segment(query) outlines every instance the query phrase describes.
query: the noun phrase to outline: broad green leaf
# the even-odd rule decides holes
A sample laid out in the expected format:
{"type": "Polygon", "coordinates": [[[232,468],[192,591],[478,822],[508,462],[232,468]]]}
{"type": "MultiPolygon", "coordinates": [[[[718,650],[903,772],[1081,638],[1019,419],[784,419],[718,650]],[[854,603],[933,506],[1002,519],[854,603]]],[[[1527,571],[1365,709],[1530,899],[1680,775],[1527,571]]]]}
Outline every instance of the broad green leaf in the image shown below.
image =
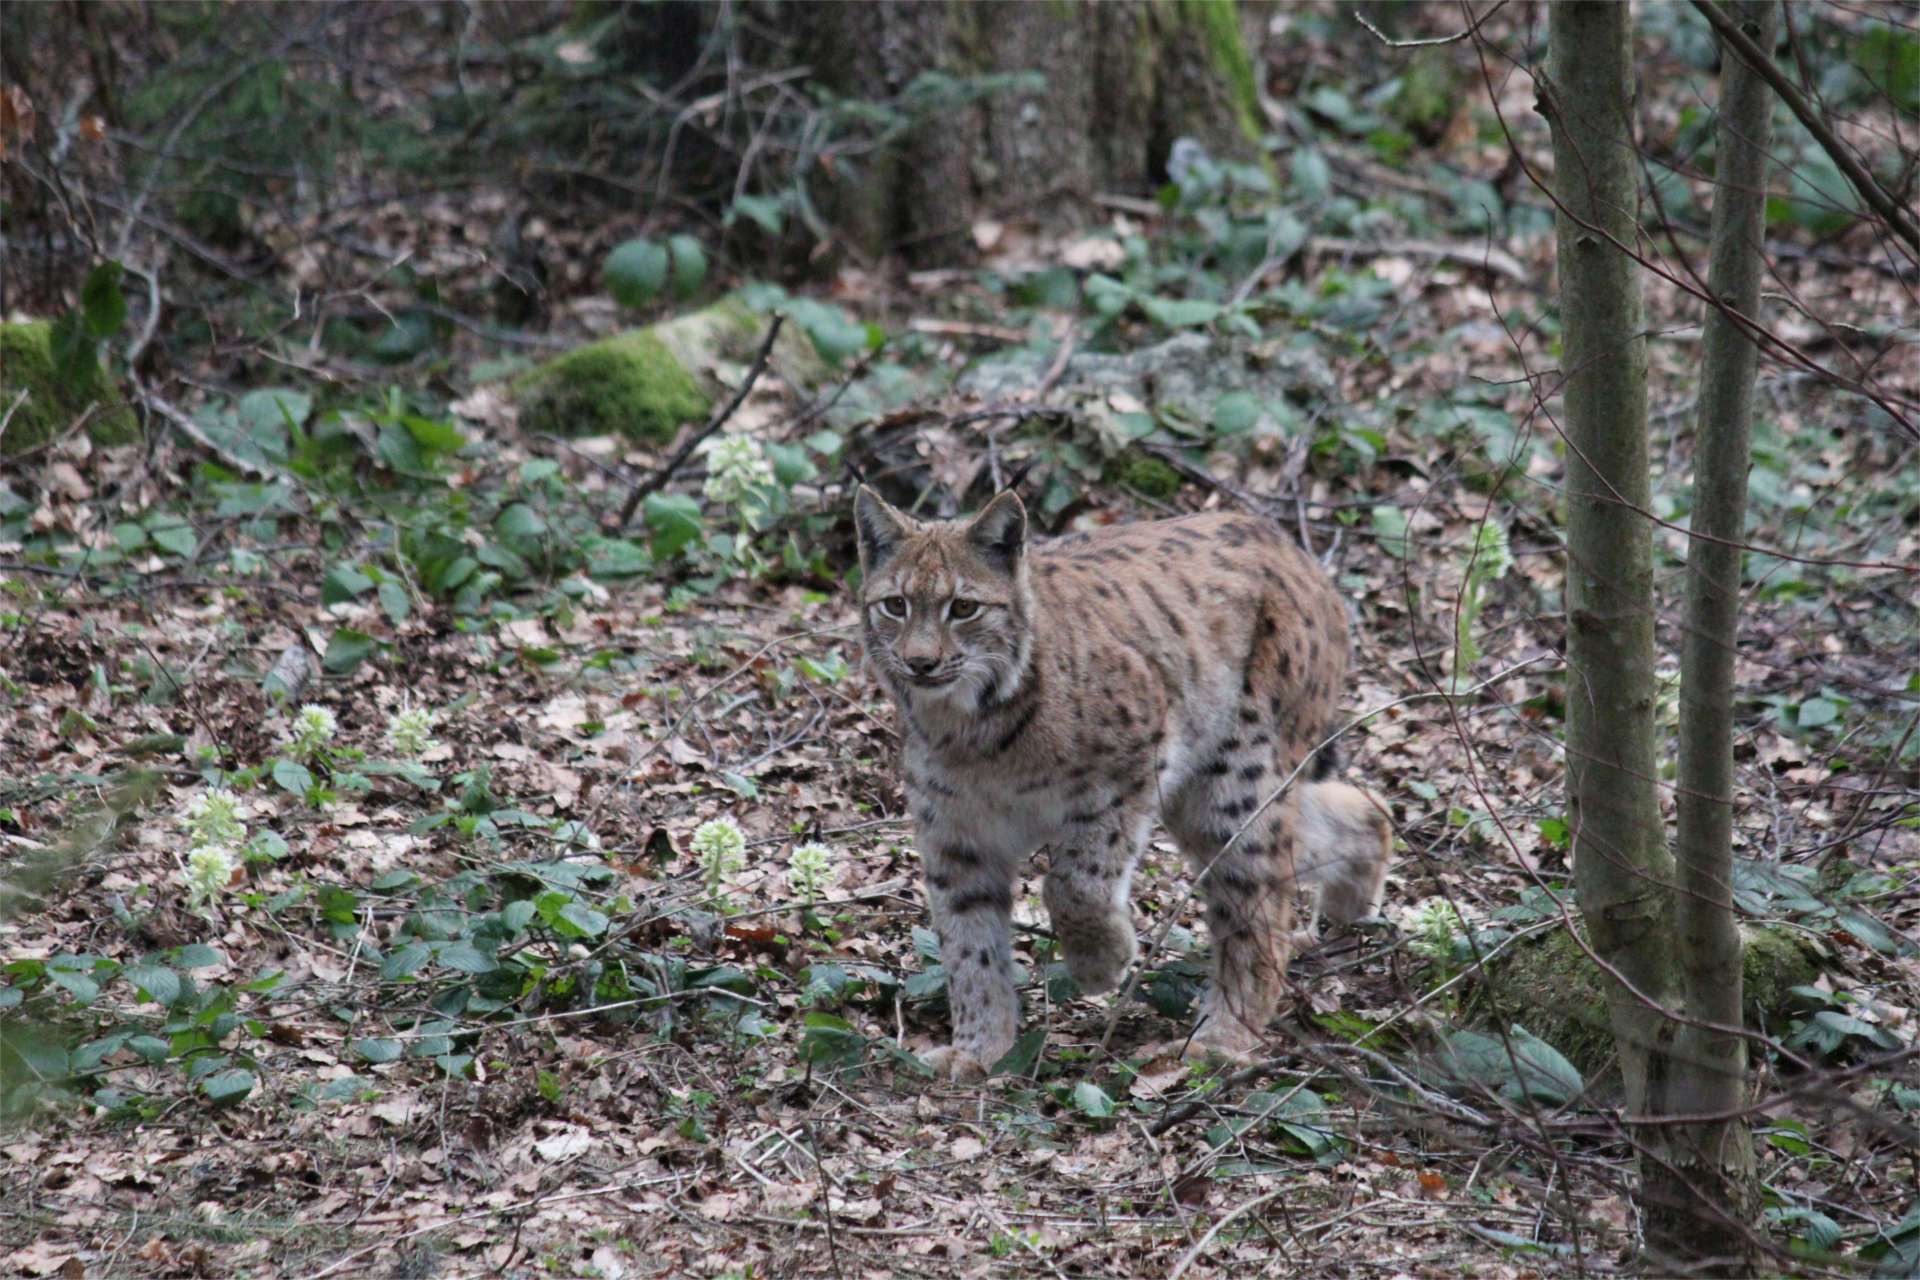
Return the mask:
{"type": "Polygon", "coordinates": [[[109,260],[99,264],[90,271],[82,287],[80,298],[80,309],[86,331],[94,340],[106,340],[119,331],[126,321],[127,306],[120,284],[123,270],[119,262],[109,260]]]}
{"type": "Polygon", "coordinates": [[[362,1038],[354,1041],[352,1046],[354,1050],[363,1060],[377,1064],[391,1063],[400,1059],[403,1054],[403,1046],[399,1040],[388,1038],[362,1038]]]}
{"type": "Polygon", "coordinates": [[[1191,327],[1210,323],[1220,315],[1222,309],[1219,304],[1202,300],[1167,299],[1149,296],[1138,298],[1142,311],[1155,322],[1169,328],[1191,327]]]}
{"type": "Polygon", "coordinates": [[[656,494],[648,495],[643,505],[644,518],[650,534],[652,551],[655,559],[665,559],[702,537],[703,529],[702,518],[698,502],[684,494],[656,494]]]}
{"type": "Polygon", "coordinates": [[[324,574],[321,586],[321,601],[323,605],[330,605],[351,600],[374,586],[373,579],[352,565],[342,561],[330,567],[324,574]]]}
{"type": "Polygon", "coordinates": [[[179,1001],[183,990],[183,983],[180,975],[170,968],[159,965],[139,965],[127,967],[122,973],[142,995],[165,1007],[171,1007],[179,1001]]]}
{"type": "Polygon", "coordinates": [[[672,289],[676,297],[684,299],[696,293],[704,282],[708,271],[708,262],[700,241],[691,235],[682,234],[671,237],[668,243],[672,264],[672,289]]]}
{"type": "Polygon", "coordinates": [[[780,236],[784,226],[784,204],[779,198],[751,195],[741,195],[732,202],[724,219],[724,225],[730,228],[738,217],[745,217],[760,227],[769,235],[780,236]]]}
{"type": "Polygon", "coordinates": [[[802,1049],[808,1061],[818,1066],[835,1067],[856,1067],[864,1062],[868,1041],[844,1019],[822,1011],[810,1011],[803,1016],[802,1049]]]}
{"type": "Polygon", "coordinates": [[[191,526],[184,523],[158,524],[150,530],[152,541],[161,549],[181,558],[191,558],[198,550],[198,538],[191,526]]]}
{"type": "Polygon", "coordinates": [[[443,942],[433,958],[457,973],[492,973],[493,969],[499,969],[499,960],[495,960],[490,952],[485,952],[467,940],[459,940],[459,942],[443,942]]]}
{"type": "Polygon", "coordinates": [[[288,437],[287,426],[304,426],[313,412],[313,398],[305,393],[285,388],[260,388],[242,395],[234,404],[235,415],[251,436],[260,441],[275,440],[284,451],[288,437]]]}
{"type": "Polygon", "coordinates": [[[1239,434],[1251,430],[1260,420],[1262,413],[1260,401],[1249,392],[1233,392],[1219,397],[1214,404],[1212,425],[1216,432],[1223,435],[1239,434]]]}
{"type": "Polygon", "coordinates": [[[1026,1076],[1032,1075],[1039,1061],[1045,1042],[1045,1026],[1036,1026],[1021,1034],[1007,1053],[989,1067],[990,1074],[997,1075],[1026,1076]]]}
{"type": "Polygon", "coordinates": [[[634,238],[623,243],[610,252],[603,266],[603,278],[609,293],[622,305],[631,308],[642,308],[658,296],[666,284],[671,264],[669,250],[652,241],[644,238],[634,238]]]}
{"type": "Polygon", "coordinates": [[[303,798],[311,792],[315,784],[314,776],[304,765],[296,761],[282,758],[274,762],[271,772],[274,782],[284,790],[297,797],[303,798]]]}
{"type": "Polygon", "coordinates": [[[195,943],[178,948],[169,954],[174,964],[181,968],[191,970],[217,967],[225,963],[224,957],[215,949],[207,944],[195,943]]]}
{"type": "Polygon", "coordinates": [[[1799,704],[1796,722],[1799,728],[1811,728],[1823,726],[1831,723],[1839,717],[1839,707],[1832,701],[1823,697],[1815,697],[1799,704]]]}
{"type": "Polygon", "coordinates": [[[1398,507],[1382,505],[1371,508],[1371,522],[1383,550],[1396,557],[1404,559],[1410,554],[1408,539],[1408,522],[1405,513],[1398,507]]]}
{"type": "Polygon", "coordinates": [[[255,1084],[255,1078],[251,1072],[237,1067],[209,1074],[199,1085],[211,1103],[224,1106],[232,1105],[244,1100],[251,1092],[255,1084]]]}
{"type": "Polygon", "coordinates": [[[398,626],[410,617],[412,605],[411,598],[403,585],[397,581],[389,580],[380,583],[377,589],[377,597],[384,613],[393,625],[398,626]]]}
{"type": "Polygon", "coordinates": [[[1081,1081],[1074,1087],[1073,1094],[1074,1105],[1083,1113],[1093,1118],[1105,1118],[1111,1116],[1115,1108],[1114,1100],[1098,1085],[1090,1081],[1081,1081]]]}
{"type": "Polygon", "coordinates": [[[352,671],[378,648],[378,643],[373,637],[352,628],[340,628],[330,637],[322,662],[323,667],[331,674],[345,674],[352,671]]]}

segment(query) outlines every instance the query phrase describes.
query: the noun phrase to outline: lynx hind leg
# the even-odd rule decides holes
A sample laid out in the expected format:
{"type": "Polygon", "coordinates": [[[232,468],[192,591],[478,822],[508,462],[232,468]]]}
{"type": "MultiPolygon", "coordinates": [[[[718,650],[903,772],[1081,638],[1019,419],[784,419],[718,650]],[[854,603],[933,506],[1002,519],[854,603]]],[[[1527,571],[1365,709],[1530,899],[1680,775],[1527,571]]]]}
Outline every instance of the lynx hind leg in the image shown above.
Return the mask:
{"type": "Polygon", "coordinates": [[[1135,861],[1144,843],[1146,816],[1125,814],[1120,820],[1089,831],[1071,844],[1054,850],[1044,884],[1044,896],[1050,922],[1075,985],[1085,995],[1100,995],[1117,988],[1138,951],[1129,893],[1135,861]]]}
{"type": "Polygon", "coordinates": [[[1296,805],[1290,796],[1273,803],[1235,840],[1234,835],[1277,784],[1270,771],[1250,764],[1220,776],[1221,783],[1194,786],[1168,816],[1168,826],[1199,879],[1213,951],[1213,971],[1190,1050],[1235,1061],[1250,1060],[1262,1049],[1265,1028],[1279,1002],[1296,937],[1293,930],[1296,805]]]}
{"type": "Polygon", "coordinates": [[[1392,832],[1390,822],[1366,792],[1342,782],[1320,782],[1303,787],[1300,802],[1298,874],[1302,886],[1315,890],[1315,927],[1322,916],[1343,926],[1378,913],[1391,854],[1392,832]]]}

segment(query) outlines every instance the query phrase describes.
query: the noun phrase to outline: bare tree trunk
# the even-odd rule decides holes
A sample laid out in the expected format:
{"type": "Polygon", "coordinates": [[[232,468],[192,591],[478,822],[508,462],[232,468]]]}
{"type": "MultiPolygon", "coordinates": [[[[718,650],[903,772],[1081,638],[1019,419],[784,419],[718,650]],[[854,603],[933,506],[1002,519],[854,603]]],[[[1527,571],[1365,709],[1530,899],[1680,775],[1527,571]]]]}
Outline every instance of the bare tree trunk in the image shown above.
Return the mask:
{"type": "MultiPolygon", "coordinates": [[[[1544,107],[1552,127],[1567,439],[1568,789],[1578,899],[1590,941],[1600,961],[1630,1114],[1646,1116],[1666,1094],[1676,977],[1672,941],[1672,869],[1656,794],[1654,630],[1646,418],[1646,356],[1639,269],[1627,251],[1637,236],[1637,167],[1631,123],[1633,89],[1630,7],[1601,0],[1569,0],[1549,6],[1549,70],[1544,107]]],[[[1643,1171],[1660,1164],[1666,1143],[1660,1125],[1636,1127],[1643,1171]]]]}
{"type": "Polygon", "coordinates": [[[993,94],[920,124],[885,154],[836,173],[820,192],[838,229],[866,253],[904,252],[909,261],[924,264],[962,260],[971,253],[970,228],[979,217],[1046,216],[1071,222],[1087,216],[1090,196],[1105,191],[1143,193],[1165,178],[1166,157],[1175,137],[1191,136],[1219,155],[1256,156],[1259,127],[1255,76],[1235,0],[1110,0],[1093,4],[1015,3],[985,4],[963,0],[873,0],[869,4],[808,0],[779,7],[780,22],[820,81],[848,99],[890,100],[928,71],[958,77],[1033,70],[1046,78],[1043,91],[993,94]]]}
{"type": "MultiPolygon", "coordinates": [[[[1678,1031],[1668,1115],[1731,1114],[1746,1102],[1746,1043],[1732,1029],[1743,1021],[1742,950],[1731,899],[1732,707],[1744,523],[1757,348],[1741,325],[1718,308],[1708,311],[1693,466],[1694,478],[1683,650],[1676,851],[1680,880],[1676,909],[1685,1005],[1691,1021],[1678,1031]]],[[[1665,1256],[1713,1265],[1720,1274],[1748,1274],[1751,1265],[1749,1229],[1759,1209],[1751,1135],[1745,1120],[1728,1119],[1674,1129],[1663,1193],[1645,1198],[1683,1211],[1647,1215],[1648,1243],[1665,1256]]],[[[1723,56],[1708,289],[1723,307],[1757,320],[1772,99],[1761,75],[1730,51],[1723,56]]],[[[1776,5],[1772,0],[1734,0],[1722,9],[1763,49],[1772,47],[1776,5]]]]}

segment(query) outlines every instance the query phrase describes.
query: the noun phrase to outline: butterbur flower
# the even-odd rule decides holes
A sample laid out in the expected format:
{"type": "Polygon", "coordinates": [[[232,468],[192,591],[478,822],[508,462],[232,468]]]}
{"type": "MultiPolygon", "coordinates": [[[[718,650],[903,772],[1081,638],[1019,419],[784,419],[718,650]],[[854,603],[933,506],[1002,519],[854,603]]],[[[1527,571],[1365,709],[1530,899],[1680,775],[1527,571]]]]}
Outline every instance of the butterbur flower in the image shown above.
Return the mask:
{"type": "Polygon", "coordinates": [[[721,435],[701,446],[710,470],[703,489],[708,500],[731,504],[741,501],[755,485],[770,483],[774,478],[773,468],[758,440],[745,435],[721,435]]]}
{"type": "Polygon", "coordinates": [[[833,850],[825,843],[809,842],[798,846],[791,852],[789,862],[789,881],[794,891],[810,904],[816,899],[831,877],[833,856],[833,850]]]}
{"type": "Polygon", "coordinates": [[[696,830],[690,846],[698,858],[709,891],[717,891],[720,882],[729,874],[744,865],[745,837],[740,827],[731,819],[722,817],[705,822],[696,830]]]}
{"type": "Polygon", "coordinates": [[[431,708],[405,708],[390,715],[386,731],[386,741],[395,755],[403,759],[418,759],[439,745],[430,733],[437,715],[431,708]]]}
{"type": "Polygon", "coordinates": [[[239,815],[238,800],[232,792],[224,788],[214,787],[198,793],[188,801],[184,813],[184,825],[188,834],[190,847],[207,846],[233,847],[242,843],[246,836],[246,828],[239,815]]]}
{"type": "Polygon", "coordinates": [[[198,909],[208,904],[224,892],[232,878],[236,866],[235,855],[230,848],[218,845],[200,845],[191,849],[182,872],[182,879],[188,891],[190,908],[198,909]]]}
{"type": "Polygon", "coordinates": [[[1402,927],[1409,934],[1408,945],[1413,952],[1429,960],[1444,960],[1452,954],[1454,939],[1465,932],[1465,922],[1455,906],[1444,897],[1430,897],[1405,910],[1402,919],[1402,927]]]}
{"type": "Polygon", "coordinates": [[[1503,526],[1490,519],[1483,522],[1476,530],[1472,567],[1472,572],[1487,581],[1497,580],[1505,575],[1514,564],[1508,534],[1503,526]]]}
{"type": "Polygon", "coordinates": [[[320,754],[333,741],[337,728],[337,722],[333,712],[327,708],[316,704],[307,704],[300,707],[293,720],[288,743],[295,755],[310,761],[320,754]]]}

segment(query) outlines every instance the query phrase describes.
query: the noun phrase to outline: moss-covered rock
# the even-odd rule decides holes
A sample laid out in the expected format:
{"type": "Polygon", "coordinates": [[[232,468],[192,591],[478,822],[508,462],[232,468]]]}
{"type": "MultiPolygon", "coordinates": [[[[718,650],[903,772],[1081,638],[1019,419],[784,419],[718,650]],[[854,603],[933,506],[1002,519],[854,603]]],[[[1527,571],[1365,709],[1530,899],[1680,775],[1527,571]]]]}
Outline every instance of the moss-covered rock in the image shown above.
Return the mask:
{"type": "Polygon", "coordinates": [[[540,366],[513,384],[521,405],[520,425],[527,430],[569,436],[620,434],[653,441],[670,440],[680,427],[709,414],[713,400],[679,358],[653,333],[644,329],[630,331],[578,348],[540,366]]]}
{"type": "MultiPolygon", "coordinates": [[[[521,408],[520,424],[527,430],[569,436],[620,434],[657,442],[671,439],[682,425],[703,419],[740,376],[764,339],[767,321],[738,299],[727,297],[707,308],[582,346],[534,369],[512,384],[521,408]]],[[[789,381],[808,382],[824,375],[824,365],[792,325],[783,328],[770,361],[789,381]]]]}
{"type": "Polygon", "coordinates": [[[23,388],[28,394],[14,412],[0,444],[0,457],[9,457],[38,446],[69,426],[91,405],[96,406],[86,429],[96,443],[113,445],[138,439],[138,422],[119,388],[107,377],[96,360],[78,380],[64,381],[57,376],[52,353],[52,324],[39,322],[0,323],[0,416],[13,404],[23,388]]]}
{"type": "MultiPolygon", "coordinates": [[[[1523,944],[1495,963],[1473,1012],[1476,1024],[1504,1026],[1515,1021],[1552,1045],[1590,1078],[1611,1060],[1613,1046],[1599,970],[1571,934],[1559,928],[1539,940],[1523,944]]],[[[1782,927],[1742,927],[1744,1003],[1747,1024],[1758,1029],[1772,1025],[1786,1013],[1790,988],[1812,982],[1817,974],[1817,956],[1801,934],[1782,927]]]]}

